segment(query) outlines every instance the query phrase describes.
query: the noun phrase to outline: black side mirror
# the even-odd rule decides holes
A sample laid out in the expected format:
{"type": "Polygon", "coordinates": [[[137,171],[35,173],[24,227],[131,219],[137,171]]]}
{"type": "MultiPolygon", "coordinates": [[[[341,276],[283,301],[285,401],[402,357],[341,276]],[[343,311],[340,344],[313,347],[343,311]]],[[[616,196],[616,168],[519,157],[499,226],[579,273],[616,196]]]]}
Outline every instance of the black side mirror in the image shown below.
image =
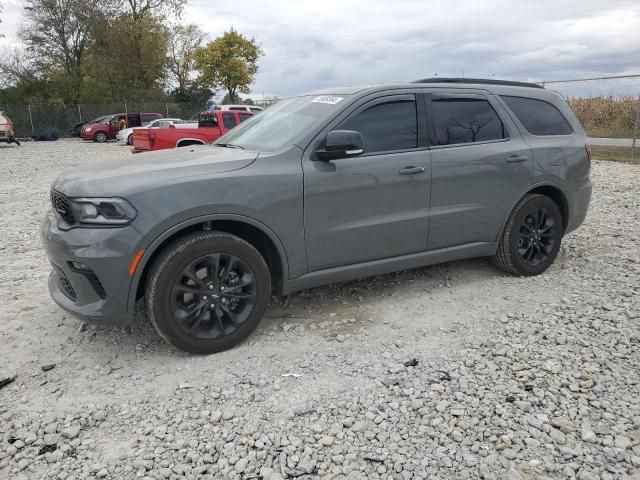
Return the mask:
{"type": "Polygon", "coordinates": [[[322,145],[315,152],[318,158],[326,161],[360,155],[364,152],[364,144],[362,136],[360,132],[348,130],[333,130],[328,133],[326,138],[322,145]]]}

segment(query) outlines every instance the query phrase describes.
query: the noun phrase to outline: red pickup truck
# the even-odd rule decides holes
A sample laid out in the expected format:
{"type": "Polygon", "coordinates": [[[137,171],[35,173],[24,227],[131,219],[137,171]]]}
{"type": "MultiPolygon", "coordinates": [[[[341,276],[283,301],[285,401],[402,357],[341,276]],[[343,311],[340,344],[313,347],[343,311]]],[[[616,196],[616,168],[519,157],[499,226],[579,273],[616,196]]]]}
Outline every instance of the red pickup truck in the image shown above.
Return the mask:
{"type": "Polygon", "coordinates": [[[204,111],[199,114],[197,128],[177,128],[173,125],[163,129],[155,129],[137,128],[133,130],[133,152],[137,153],[145,151],[159,150],[198,144],[206,144],[212,142],[237,125],[251,117],[254,113],[238,111],[220,110],[222,111],[204,111]]]}

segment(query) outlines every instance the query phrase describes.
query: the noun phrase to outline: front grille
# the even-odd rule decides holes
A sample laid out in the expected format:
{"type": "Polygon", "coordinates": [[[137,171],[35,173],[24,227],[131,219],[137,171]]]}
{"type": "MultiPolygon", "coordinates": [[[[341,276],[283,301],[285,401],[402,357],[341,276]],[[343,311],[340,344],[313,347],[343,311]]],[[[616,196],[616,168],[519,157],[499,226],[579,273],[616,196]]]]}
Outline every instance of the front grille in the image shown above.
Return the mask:
{"type": "Polygon", "coordinates": [[[52,188],[50,193],[52,206],[56,212],[64,221],[66,223],[73,226],[76,222],[76,220],[71,203],[67,197],[59,192],[53,189],[52,188]]]}

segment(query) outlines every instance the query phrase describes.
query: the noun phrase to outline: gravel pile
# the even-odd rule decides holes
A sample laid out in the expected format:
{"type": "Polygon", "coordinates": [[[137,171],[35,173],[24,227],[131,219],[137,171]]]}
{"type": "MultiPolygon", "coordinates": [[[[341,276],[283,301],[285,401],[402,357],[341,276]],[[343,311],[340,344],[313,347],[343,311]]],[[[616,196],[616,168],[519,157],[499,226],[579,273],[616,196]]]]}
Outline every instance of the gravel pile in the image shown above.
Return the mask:
{"type": "Polygon", "coordinates": [[[0,245],[0,350],[0,478],[289,479],[325,478],[372,479],[640,479],[640,243],[636,233],[640,218],[640,167],[594,161],[594,200],[585,226],[566,238],[557,261],[545,275],[529,279],[505,276],[483,259],[453,263],[307,291],[275,301],[258,331],[237,349],[207,357],[188,356],[167,346],[146,323],[123,329],[83,325],[54,306],[46,291],[48,267],[36,234],[52,177],[69,166],[115,155],[130,155],[125,147],[62,141],[0,148],[0,196],[2,241],[0,245]]]}

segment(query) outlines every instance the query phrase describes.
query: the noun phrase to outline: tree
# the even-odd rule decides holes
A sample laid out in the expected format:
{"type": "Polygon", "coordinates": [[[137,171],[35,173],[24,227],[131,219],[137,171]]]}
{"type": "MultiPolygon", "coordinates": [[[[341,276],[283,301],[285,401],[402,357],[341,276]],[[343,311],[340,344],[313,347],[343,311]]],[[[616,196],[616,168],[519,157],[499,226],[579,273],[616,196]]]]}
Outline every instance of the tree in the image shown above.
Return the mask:
{"type": "Polygon", "coordinates": [[[194,67],[194,62],[193,55],[196,49],[200,47],[205,35],[196,24],[189,24],[187,25],[178,25],[174,27],[171,33],[168,44],[168,50],[167,67],[173,79],[177,84],[177,89],[182,92],[186,92],[190,85],[190,73],[194,67]]]}
{"type": "Polygon", "coordinates": [[[203,47],[196,49],[193,56],[195,69],[199,72],[198,81],[201,85],[224,88],[231,102],[238,102],[238,92],[250,93],[249,87],[253,82],[258,69],[257,60],[263,53],[255,39],[246,37],[242,34],[232,29],[222,36],[217,38],[203,47]]]}
{"type": "Polygon", "coordinates": [[[38,69],[48,77],[66,77],[65,88],[60,92],[61,96],[72,102],[77,102],[79,98],[82,73],[86,56],[89,38],[89,20],[84,0],[27,0],[24,7],[26,19],[19,34],[27,46],[27,50],[38,69]]]}

